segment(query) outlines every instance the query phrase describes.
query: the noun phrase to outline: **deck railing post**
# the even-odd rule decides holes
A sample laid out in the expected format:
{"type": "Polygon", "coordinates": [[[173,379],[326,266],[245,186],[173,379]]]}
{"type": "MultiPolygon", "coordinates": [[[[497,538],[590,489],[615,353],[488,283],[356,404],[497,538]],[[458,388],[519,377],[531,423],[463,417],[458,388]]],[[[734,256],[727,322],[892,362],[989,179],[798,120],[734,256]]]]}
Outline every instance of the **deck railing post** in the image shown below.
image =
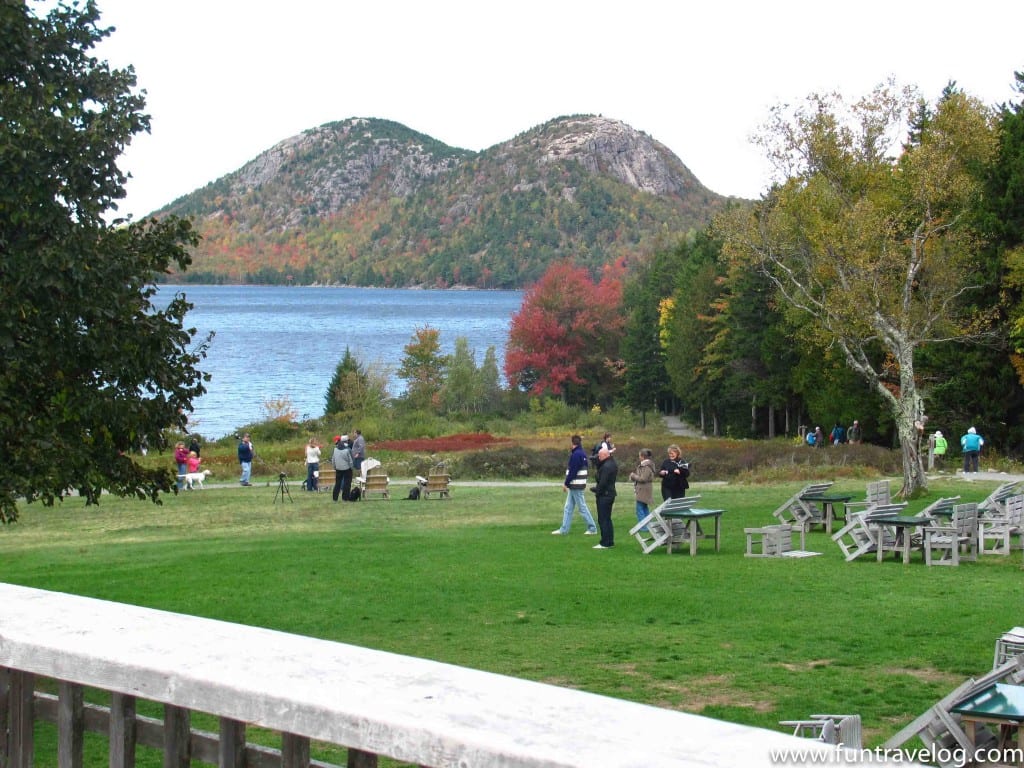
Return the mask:
{"type": "Polygon", "coordinates": [[[111,698],[109,732],[109,768],[134,768],[135,763],[136,731],[135,727],[136,713],[136,702],[135,697],[123,694],[113,693],[111,698]]]}
{"type": "Polygon", "coordinates": [[[347,755],[347,768],[377,768],[378,764],[378,756],[375,754],[353,749],[349,749],[347,755]]]}
{"type": "Polygon", "coordinates": [[[84,723],[83,686],[66,681],[60,681],[58,689],[58,767],[63,768],[83,768],[84,723]]]}
{"type": "Polygon", "coordinates": [[[219,722],[218,768],[244,768],[245,764],[246,730],[246,725],[239,721],[227,718],[221,718],[219,722]]]}
{"type": "Polygon", "coordinates": [[[191,755],[190,744],[190,713],[188,709],[167,704],[164,708],[164,745],[163,768],[189,768],[191,755]]]}
{"type": "Polygon", "coordinates": [[[282,768],[309,768],[310,762],[310,738],[288,733],[282,733],[282,768]]]}
{"type": "Polygon", "coordinates": [[[34,759],[34,674],[18,670],[11,670],[9,677],[9,710],[8,714],[9,736],[9,768],[32,768],[34,759]]]}
{"type": "Polygon", "coordinates": [[[8,736],[9,714],[10,674],[10,670],[6,667],[0,666],[0,768],[9,768],[9,743],[8,736]]]}

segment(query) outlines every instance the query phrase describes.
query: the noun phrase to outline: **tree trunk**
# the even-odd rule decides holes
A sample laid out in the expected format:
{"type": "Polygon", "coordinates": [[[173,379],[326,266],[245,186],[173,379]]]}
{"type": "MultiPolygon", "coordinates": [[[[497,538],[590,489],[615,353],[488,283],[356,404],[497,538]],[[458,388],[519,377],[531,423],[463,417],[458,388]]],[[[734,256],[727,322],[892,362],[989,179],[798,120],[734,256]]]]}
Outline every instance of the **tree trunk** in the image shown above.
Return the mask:
{"type": "Polygon", "coordinates": [[[903,486],[898,495],[905,499],[915,498],[929,487],[919,448],[921,435],[915,422],[923,423],[924,419],[922,402],[916,387],[912,354],[907,354],[901,362],[900,371],[901,388],[894,405],[894,413],[903,461],[903,486]]]}
{"type": "Polygon", "coordinates": [[[903,487],[898,494],[905,499],[914,498],[928,488],[928,481],[923,465],[919,449],[919,435],[911,419],[909,425],[901,419],[898,425],[898,431],[903,462],[903,487]]]}

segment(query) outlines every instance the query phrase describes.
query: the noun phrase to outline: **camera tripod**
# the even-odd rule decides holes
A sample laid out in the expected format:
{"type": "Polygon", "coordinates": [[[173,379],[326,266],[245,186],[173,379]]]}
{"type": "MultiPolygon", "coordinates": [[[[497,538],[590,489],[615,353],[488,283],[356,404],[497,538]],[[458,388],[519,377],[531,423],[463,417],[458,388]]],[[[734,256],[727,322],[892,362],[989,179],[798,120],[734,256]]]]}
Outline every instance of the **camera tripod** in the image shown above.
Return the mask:
{"type": "Polygon", "coordinates": [[[293,502],[290,492],[286,482],[286,473],[283,472],[279,474],[279,481],[273,502],[271,503],[277,503],[279,496],[282,504],[283,504],[286,496],[289,502],[293,502]]]}

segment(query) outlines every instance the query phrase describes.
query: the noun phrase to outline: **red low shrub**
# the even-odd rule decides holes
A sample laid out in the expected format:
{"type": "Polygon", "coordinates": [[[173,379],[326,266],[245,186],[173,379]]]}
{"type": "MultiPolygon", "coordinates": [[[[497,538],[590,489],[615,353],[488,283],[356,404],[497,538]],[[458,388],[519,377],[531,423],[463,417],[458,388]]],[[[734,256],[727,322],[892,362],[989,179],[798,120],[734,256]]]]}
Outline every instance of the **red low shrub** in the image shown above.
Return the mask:
{"type": "Polygon", "coordinates": [[[374,448],[383,450],[432,453],[453,452],[481,449],[510,442],[510,438],[497,438],[487,433],[466,433],[430,438],[385,441],[375,443],[374,448]]]}

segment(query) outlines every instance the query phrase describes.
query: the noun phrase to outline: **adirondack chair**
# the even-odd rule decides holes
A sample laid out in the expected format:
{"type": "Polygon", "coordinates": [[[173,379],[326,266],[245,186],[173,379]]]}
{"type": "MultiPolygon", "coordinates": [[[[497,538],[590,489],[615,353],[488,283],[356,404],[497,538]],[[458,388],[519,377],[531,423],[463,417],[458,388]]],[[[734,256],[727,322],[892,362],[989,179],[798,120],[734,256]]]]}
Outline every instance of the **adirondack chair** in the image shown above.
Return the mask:
{"type": "Polygon", "coordinates": [[[661,517],[661,512],[666,511],[688,509],[692,508],[700,498],[700,495],[667,500],[650,511],[648,515],[629,530],[629,535],[633,536],[639,543],[644,554],[648,554],[661,546],[666,546],[673,537],[672,520],[661,517]]]}
{"type": "Polygon", "coordinates": [[[360,500],[367,500],[371,494],[376,494],[385,499],[390,500],[389,477],[385,469],[378,460],[371,458],[366,458],[362,464],[360,477],[356,478],[356,484],[361,490],[360,500]]]}
{"type": "Polygon", "coordinates": [[[976,560],[978,555],[978,517],[977,504],[957,504],[949,524],[931,525],[923,529],[923,545],[926,565],[945,565],[958,566],[961,559],[976,560]],[[966,549],[966,555],[961,553],[966,549]]]}
{"type": "Polygon", "coordinates": [[[993,665],[993,669],[997,669],[1004,664],[1018,656],[1024,655],[1024,626],[1017,626],[1002,635],[996,640],[995,647],[993,665]]]}
{"type": "Polygon", "coordinates": [[[800,542],[799,550],[805,550],[806,533],[802,526],[795,526],[788,524],[779,524],[760,527],[744,528],[746,539],[745,557],[780,557],[795,550],[793,536],[799,532],[800,542]]]}
{"type": "Polygon", "coordinates": [[[955,506],[961,497],[959,495],[952,497],[942,497],[929,504],[925,509],[921,511],[920,515],[930,517],[935,520],[946,519],[950,516],[955,506]]]}
{"type": "MultiPolygon", "coordinates": [[[[904,511],[908,504],[904,503],[879,505],[864,511],[850,514],[846,525],[832,536],[832,540],[836,542],[842,551],[847,562],[851,561],[864,554],[876,553],[878,544],[878,531],[872,524],[872,518],[880,516],[898,514],[904,511]]],[[[893,546],[896,538],[889,532],[883,531],[883,546],[893,546]]]]}
{"type": "Polygon", "coordinates": [[[806,532],[812,524],[824,524],[822,509],[807,501],[803,497],[820,495],[829,489],[834,483],[815,483],[806,486],[787,500],[771,514],[777,518],[780,524],[788,524],[802,527],[806,532]]]}
{"type": "Polygon", "coordinates": [[[961,754],[972,755],[976,747],[984,749],[996,745],[996,737],[988,731],[980,731],[975,739],[971,739],[965,731],[960,717],[951,711],[960,702],[984,690],[997,682],[1020,684],[1024,679],[1024,654],[1014,658],[978,679],[969,679],[949,693],[908,725],[899,731],[882,745],[883,750],[898,750],[915,738],[919,738],[929,753],[938,757],[944,756],[944,760],[936,763],[943,768],[962,768],[961,754]]]}
{"type": "Polygon", "coordinates": [[[862,749],[862,728],[860,715],[812,714],[808,719],[800,720],[782,720],[779,724],[794,728],[792,735],[811,738],[830,744],[840,744],[849,749],[862,749]]]}
{"type": "Polygon", "coordinates": [[[1005,515],[1006,511],[1006,500],[1013,496],[1024,493],[1024,489],[1021,488],[1022,483],[1019,481],[1011,481],[1002,484],[990,493],[988,497],[978,504],[979,517],[983,517],[1005,515]]]}
{"type": "Polygon", "coordinates": [[[1024,493],[1007,498],[1004,505],[1005,513],[1001,514],[990,514],[983,517],[979,516],[979,554],[990,554],[1009,555],[1011,552],[1012,536],[1018,536],[1018,548],[1024,547],[1024,493]],[[987,542],[992,542],[992,547],[987,546],[987,542]]]}
{"type": "Polygon", "coordinates": [[[333,466],[328,462],[321,462],[317,483],[317,492],[331,492],[336,479],[336,472],[333,466]]]}
{"type": "Polygon", "coordinates": [[[867,483],[866,496],[864,501],[852,501],[846,503],[846,507],[847,513],[863,511],[873,506],[891,503],[891,492],[889,479],[867,483]]]}
{"type": "Polygon", "coordinates": [[[426,479],[427,483],[421,487],[421,498],[429,498],[431,494],[436,494],[438,498],[450,498],[450,476],[444,463],[439,463],[430,470],[426,479]]]}

